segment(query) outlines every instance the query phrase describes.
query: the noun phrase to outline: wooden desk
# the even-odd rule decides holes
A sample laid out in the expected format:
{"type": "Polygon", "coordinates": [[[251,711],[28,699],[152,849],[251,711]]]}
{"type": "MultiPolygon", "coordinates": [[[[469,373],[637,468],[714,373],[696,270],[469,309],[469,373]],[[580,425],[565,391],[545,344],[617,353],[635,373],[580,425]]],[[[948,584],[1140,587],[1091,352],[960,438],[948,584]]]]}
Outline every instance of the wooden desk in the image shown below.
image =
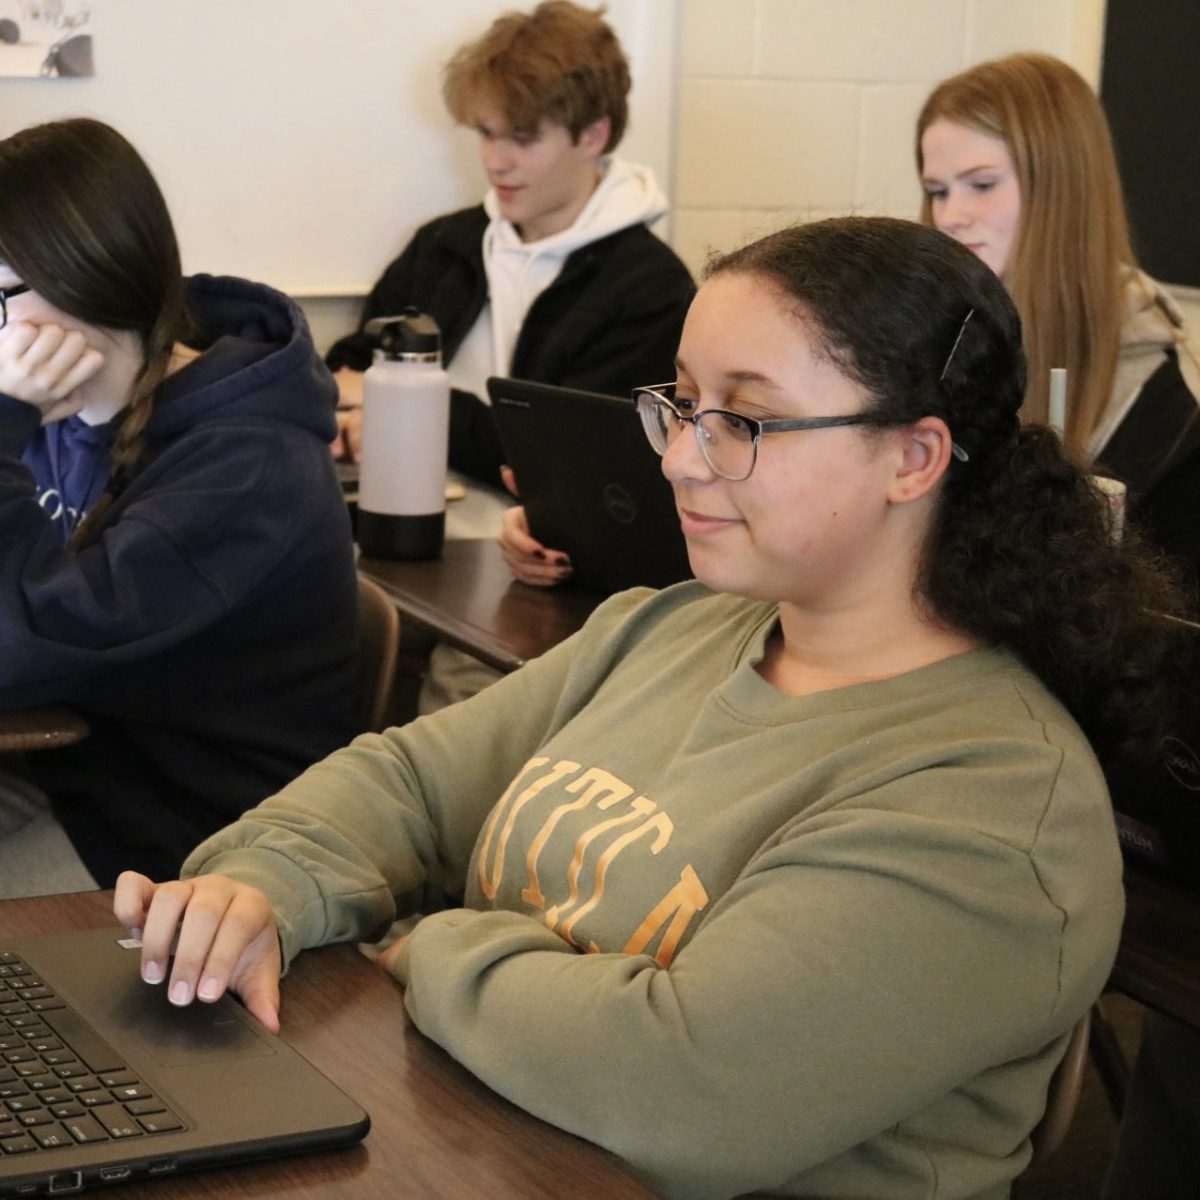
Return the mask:
{"type": "Polygon", "coordinates": [[[0,752],[26,752],[61,747],[77,742],[88,735],[89,727],[83,718],[68,709],[56,706],[42,708],[0,711],[0,752]]]}
{"type": "Polygon", "coordinates": [[[1200,896],[1127,863],[1125,877],[1127,910],[1120,944],[1109,986],[1200,1031],[1200,896]]]}
{"type": "MultiPolygon", "coordinates": [[[[154,1200],[207,1200],[317,1196],[324,1200],[458,1200],[483,1195],[499,1200],[651,1200],[654,1193],[635,1178],[619,1160],[592,1145],[545,1124],[498,1097],[413,1028],[404,1010],[399,987],[351,946],[335,946],[301,955],[283,983],[282,1035],[369,1111],[374,1125],[365,1142],[352,1148],[124,1185],[114,1196],[154,1200]]],[[[112,924],[110,892],[0,901],[0,930],[11,936],[112,924]]]]}
{"type": "Polygon", "coordinates": [[[558,643],[579,629],[603,597],[599,594],[568,586],[548,589],[528,586],[516,581],[504,561],[498,544],[493,539],[447,539],[441,559],[424,562],[399,562],[362,557],[357,569],[385,589],[405,619],[501,671],[510,672],[558,643]]]}

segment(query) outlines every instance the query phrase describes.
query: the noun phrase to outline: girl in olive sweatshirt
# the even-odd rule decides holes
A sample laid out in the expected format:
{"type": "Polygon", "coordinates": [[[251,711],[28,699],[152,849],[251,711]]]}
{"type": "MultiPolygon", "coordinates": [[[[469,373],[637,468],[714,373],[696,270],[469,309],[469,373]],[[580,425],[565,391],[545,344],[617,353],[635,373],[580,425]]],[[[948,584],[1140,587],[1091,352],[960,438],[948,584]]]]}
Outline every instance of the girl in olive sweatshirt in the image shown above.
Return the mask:
{"type": "Polygon", "coordinates": [[[395,897],[434,884],[449,900],[382,955],[416,1024],[486,1082],[533,1113],[621,1154],[665,1196],[1007,1197],[1070,1030],[1105,984],[1122,917],[1119,850],[1096,754],[1151,735],[1160,699],[1154,680],[1171,646],[1145,610],[1178,604],[1136,545],[1111,541],[1105,504],[1048,431],[1017,423],[1025,381],[1018,320],[999,280],[972,253],[931,229],[884,219],[843,219],[785,230],[718,262],[688,313],[674,383],[639,391],[638,410],[673,487],[697,582],[612,597],[579,635],[467,702],[387,735],[362,737],[197,849],[174,884],[122,875],[116,915],[145,932],[143,976],[163,982],[172,932],[189,910],[167,988],[177,1004],[235,989],[266,1025],[278,1026],[280,966],[308,945],[373,936],[397,916],[395,897]]]}

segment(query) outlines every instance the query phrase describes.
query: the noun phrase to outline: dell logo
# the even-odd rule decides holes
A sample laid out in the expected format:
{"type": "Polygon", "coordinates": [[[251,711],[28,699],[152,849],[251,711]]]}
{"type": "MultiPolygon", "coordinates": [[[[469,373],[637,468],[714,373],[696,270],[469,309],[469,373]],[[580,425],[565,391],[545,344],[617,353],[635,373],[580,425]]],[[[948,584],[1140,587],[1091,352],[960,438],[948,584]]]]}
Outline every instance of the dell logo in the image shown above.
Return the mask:
{"type": "Polygon", "coordinates": [[[606,485],[603,492],[603,498],[606,511],[619,523],[627,525],[633,523],[637,515],[637,508],[636,503],[628,491],[620,484],[614,482],[606,485]]]}
{"type": "Polygon", "coordinates": [[[1164,763],[1168,772],[1180,786],[1188,790],[1200,791],[1200,759],[1192,748],[1180,739],[1173,737],[1168,737],[1163,740],[1164,763]]]}

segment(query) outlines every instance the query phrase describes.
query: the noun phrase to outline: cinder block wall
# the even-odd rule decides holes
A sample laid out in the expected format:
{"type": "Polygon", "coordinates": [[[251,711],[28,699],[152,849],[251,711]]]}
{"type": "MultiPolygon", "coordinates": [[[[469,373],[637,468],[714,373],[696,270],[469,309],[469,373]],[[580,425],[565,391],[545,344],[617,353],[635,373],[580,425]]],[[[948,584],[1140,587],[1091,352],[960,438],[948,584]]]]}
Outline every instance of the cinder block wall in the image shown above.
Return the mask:
{"type": "Polygon", "coordinates": [[[913,128],[921,103],[935,83],[975,62],[1017,50],[1038,50],[1063,57],[1094,83],[1098,76],[1103,30],[1103,0],[680,0],[680,68],[672,244],[696,273],[712,250],[720,252],[787,222],[855,212],[914,217],[920,201],[913,157],[913,128]]]}

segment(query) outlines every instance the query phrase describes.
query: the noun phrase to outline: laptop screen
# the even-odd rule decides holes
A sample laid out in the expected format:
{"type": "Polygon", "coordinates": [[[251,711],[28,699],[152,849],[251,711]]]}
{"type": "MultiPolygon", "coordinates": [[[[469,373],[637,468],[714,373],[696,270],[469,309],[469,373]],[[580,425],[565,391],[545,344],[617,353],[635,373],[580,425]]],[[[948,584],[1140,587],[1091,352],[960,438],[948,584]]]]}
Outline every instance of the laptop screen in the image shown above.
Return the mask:
{"type": "Polygon", "coordinates": [[[607,593],[639,585],[662,587],[692,576],[671,488],[662,474],[660,459],[647,442],[631,399],[508,379],[490,378],[487,389],[509,463],[513,469],[532,534],[547,547],[568,553],[574,567],[572,578],[577,584],[607,593]]]}

